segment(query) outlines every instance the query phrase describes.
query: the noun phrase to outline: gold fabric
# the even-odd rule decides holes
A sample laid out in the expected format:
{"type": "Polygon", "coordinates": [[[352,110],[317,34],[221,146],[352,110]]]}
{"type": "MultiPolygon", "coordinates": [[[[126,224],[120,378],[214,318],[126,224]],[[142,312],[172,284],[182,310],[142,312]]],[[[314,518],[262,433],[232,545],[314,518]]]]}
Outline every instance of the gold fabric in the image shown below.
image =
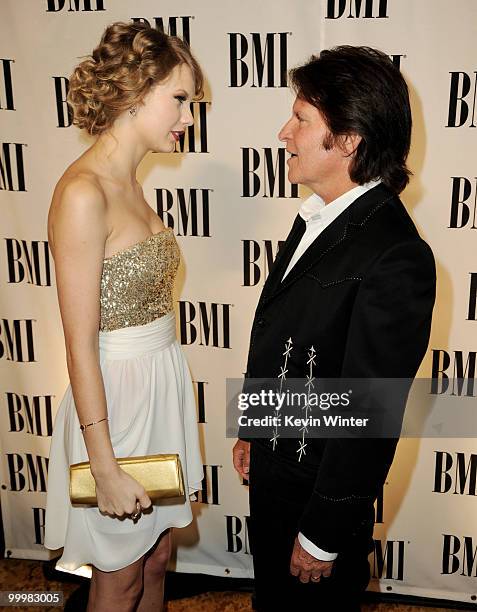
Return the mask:
{"type": "Polygon", "coordinates": [[[100,300],[101,306],[100,331],[110,331],[122,328],[147,324],[170,312],[173,308],[172,290],[180,258],[179,249],[172,230],[168,228],[134,245],[123,250],[104,260],[103,265],[100,300]]]}
{"type": "MultiPolygon", "coordinates": [[[[119,467],[141,484],[152,501],[164,498],[184,497],[184,486],[182,468],[178,454],[160,454],[157,455],[122,458],[117,459],[119,467]]],[[[95,480],[92,475],[89,461],[70,465],[70,498],[73,505],[97,505],[95,480]]]]}

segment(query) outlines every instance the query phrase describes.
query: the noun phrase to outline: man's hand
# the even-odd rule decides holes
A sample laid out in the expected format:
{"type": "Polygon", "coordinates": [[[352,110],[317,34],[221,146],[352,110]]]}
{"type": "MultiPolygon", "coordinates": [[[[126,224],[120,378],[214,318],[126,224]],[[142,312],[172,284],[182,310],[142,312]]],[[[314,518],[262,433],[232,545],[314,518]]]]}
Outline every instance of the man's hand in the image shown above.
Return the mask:
{"type": "Polygon", "coordinates": [[[250,451],[250,443],[242,440],[237,440],[237,441],[233,448],[233,461],[234,467],[241,477],[247,480],[249,480],[250,451]]]}
{"type": "Polygon", "coordinates": [[[292,554],[290,565],[290,571],[292,575],[299,577],[300,581],[304,583],[310,582],[319,582],[322,577],[329,577],[331,572],[334,561],[321,561],[315,558],[302,547],[297,538],[295,538],[294,548],[292,554]]]}

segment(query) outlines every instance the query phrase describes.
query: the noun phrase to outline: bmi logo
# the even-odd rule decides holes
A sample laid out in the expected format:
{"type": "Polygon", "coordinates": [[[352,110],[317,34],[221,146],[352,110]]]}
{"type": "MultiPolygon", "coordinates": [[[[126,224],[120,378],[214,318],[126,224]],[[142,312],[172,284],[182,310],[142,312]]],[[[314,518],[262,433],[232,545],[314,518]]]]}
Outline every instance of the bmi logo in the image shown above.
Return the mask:
{"type": "Polygon", "coordinates": [[[48,241],[34,241],[20,240],[12,238],[6,238],[7,265],[8,271],[8,283],[20,283],[25,282],[32,285],[41,286],[51,286],[50,262],[48,245],[48,241]]]}
{"type": "Polygon", "coordinates": [[[196,396],[198,412],[198,423],[206,423],[206,413],[205,390],[205,385],[209,385],[207,381],[193,381],[196,391],[196,396]]]}
{"type": "Polygon", "coordinates": [[[1,143],[0,156],[0,190],[13,191],[26,191],[24,162],[23,153],[23,147],[28,146],[23,143],[1,143]]]}
{"type": "Polygon", "coordinates": [[[219,498],[219,468],[224,467],[221,465],[203,465],[203,477],[201,490],[196,493],[195,496],[191,501],[212,505],[220,505],[219,498]]]}
{"type": "Polygon", "coordinates": [[[15,61],[12,59],[0,59],[0,110],[15,110],[13,92],[13,86],[11,69],[11,65],[15,61]]]}
{"type": "Polygon", "coordinates": [[[451,534],[443,534],[442,559],[442,569],[441,574],[454,574],[458,572],[460,576],[477,577],[477,547],[474,545],[472,536],[465,536],[461,537],[451,534]]]}
{"type": "Polygon", "coordinates": [[[457,72],[451,72],[448,113],[448,121],[446,127],[477,127],[474,122],[475,114],[477,87],[477,70],[470,74],[459,71],[457,72]]]}
{"type": "Polygon", "coordinates": [[[203,101],[194,101],[190,103],[190,108],[194,123],[187,128],[176,144],[175,152],[182,153],[186,152],[193,153],[208,153],[207,124],[207,109],[211,102],[203,101]]]}
{"type": "Polygon", "coordinates": [[[477,196],[477,176],[471,179],[466,177],[451,177],[452,181],[451,207],[450,214],[450,223],[449,228],[453,228],[460,229],[468,226],[471,229],[477,229],[476,222],[477,196]],[[472,220],[470,225],[469,223],[472,214],[472,220]]]}
{"type": "Polygon", "coordinates": [[[26,395],[10,392],[6,392],[6,399],[9,421],[9,432],[25,432],[29,434],[44,437],[51,436],[53,430],[52,399],[52,395],[42,396],[34,396],[30,397],[26,395]]]}
{"type": "Polygon", "coordinates": [[[342,17],[349,18],[388,18],[388,0],[327,0],[327,6],[326,19],[338,19],[342,17]]]}
{"type": "Polygon", "coordinates": [[[57,115],[58,122],[57,127],[65,128],[70,126],[73,121],[73,111],[66,101],[69,88],[69,79],[62,76],[54,76],[53,78],[55,86],[55,95],[57,115]]]}
{"type": "Polygon", "coordinates": [[[382,540],[374,540],[373,564],[372,577],[380,579],[383,578],[387,579],[404,580],[405,541],[395,541],[389,540],[384,542],[384,549],[382,540]]]}
{"type": "Polygon", "coordinates": [[[242,197],[255,197],[259,195],[263,197],[298,198],[298,185],[288,182],[287,178],[286,159],[286,148],[281,148],[273,149],[269,147],[258,149],[246,147],[242,147],[242,197]]]}
{"type": "Polygon", "coordinates": [[[237,553],[241,552],[245,554],[250,554],[249,537],[248,535],[249,531],[249,516],[241,517],[230,515],[225,515],[226,525],[225,524],[227,541],[226,552],[237,553]]]}
{"type": "Polygon", "coordinates": [[[47,12],[59,12],[63,10],[67,7],[67,12],[76,12],[81,11],[85,12],[102,11],[106,10],[104,7],[105,0],[47,0],[47,12]]]}
{"type": "Polygon", "coordinates": [[[253,87],[287,87],[287,45],[290,32],[280,32],[278,33],[251,33],[247,35],[240,33],[229,33],[230,79],[230,87],[242,87],[246,85],[253,87]]]}
{"type": "Polygon", "coordinates": [[[261,280],[265,281],[278,251],[284,243],[279,240],[274,248],[271,240],[263,240],[259,242],[254,240],[242,240],[243,246],[243,286],[256,286],[261,280]]]}
{"type": "Polygon", "coordinates": [[[46,487],[48,467],[48,457],[41,456],[28,453],[21,454],[17,453],[6,453],[7,464],[11,491],[29,491],[27,492],[37,491],[46,492],[46,487]]]}
{"type": "Polygon", "coordinates": [[[17,362],[32,362],[36,361],[34,347],[33,326],[34,320],[30,319],[14,320],[0,319],[0,359],[17,362]]]}
{"type": "Polygon", "coordinates": [[[470,273],[470,279],[469,298],[468,315],[467,320],[471,320],[476,321],[477,292],[477,273],[470,273]]]}
{"type": "Polygon", "coordinates": [[[187,301],[179,301],[180,340],[182,345],[198,344],[201,346],[212,346],[218,348],[231,348],[230,341],[230,309],[233,304],[225,304],[200,302],[194,303],[187,301]]]}
{"type": "Polygon", "coordinates": [[[391,54],[393,55],[389,55],[389,57],[394,65],[399,71],[401,68],[402,60],[403,58],[407,58],[407,54],[391,54]]]}
{"type": "Polygon", "coordinates": [[[174,191],[164,188],[155,189],[156,193],[156,204],[157,214],[160,216],[166,227],[174,229],[177,236],[183,236],[210,237],[210,193],[214,190],[205,188],[176,188],[174,191]]]}
{"type": "Polygon", "coordinates": [[[449,395],[460,396],[464,395],[471,397],[474,395],[474,390],[476,367],[476,351],[469,351],[467,355],[464,351],[458,351],[449,352],[439,349],[432,349],[432,370],[431,395],[436,395],[443,394],[449,391],[449,395]],[[449,390],[450,382],[449,371],[452,371],[452,385],[449,390]]]}
{"type": "Polygon", "coordinates": [[[44,508],[38,507],[32,507],[33,516],[33,520],[35,537],[34,543],[37,544],[43,545],[44,541],[45,529],[45,522],[46,512],[44,508]]]}
{"type": "Polygon", "coordinates": [[[190,21],[195,18],[192,16],[175,16],[167,18],[159,17],[155,17],[151,19],[147,19],[143,17],[132,17],[131,20],[137,23],[144,23],[161,31],[172,36],[177,36],[181,38],[190,45],[190,21]]]}
{"type": "Polygon", "coordinates": [[[456,452],[454,457],[451,453],[442,451],[435,451],[435,466],[434,487],[433,492],[440,493],[447,493],[451,492],[452,494],[476,496],[477,482],[477,454],[472,454],[467,458],[465,453],[461,452],[456,452]]]}

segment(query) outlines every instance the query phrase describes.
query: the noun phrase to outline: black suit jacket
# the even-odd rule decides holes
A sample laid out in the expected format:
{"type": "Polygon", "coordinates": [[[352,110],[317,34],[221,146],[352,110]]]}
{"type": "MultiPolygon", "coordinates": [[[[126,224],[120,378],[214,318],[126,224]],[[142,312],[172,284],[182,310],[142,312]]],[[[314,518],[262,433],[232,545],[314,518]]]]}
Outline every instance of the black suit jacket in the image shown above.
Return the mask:
{"type": "MultiPolygon", "coordinates": [[[[431,249],[421,238],[399,198],[381,183],[359,197],[324,230],[302,256],[282,282],[283,275],[304,231],[304,221],[298,216],[286,241],[279,253],[261,294],[252,326],[246,378],[277,378],[282,365],[285,343],[291,336],[294,346],[287,363],[287,378],[303,378],[306,373],[307,354],[312,345],[317,352],[316,377],[327,378],[414,378],[428,345],[435,294],[435,266],[431,249]]],[[[354,537],[374,522],[373,504],[384,482],[395,452],[397,439],[313,439],[301,461],[304,470],[315,469],[316,477],[314,488],[300,521],[300,532],[322,549],[337,552],[345,550],[354,537]]],[[[279,439],[273,455],[297,462],[297,439],[279,439]]],[[[269,439],[252,442],[271,446],[269,439]]]]}

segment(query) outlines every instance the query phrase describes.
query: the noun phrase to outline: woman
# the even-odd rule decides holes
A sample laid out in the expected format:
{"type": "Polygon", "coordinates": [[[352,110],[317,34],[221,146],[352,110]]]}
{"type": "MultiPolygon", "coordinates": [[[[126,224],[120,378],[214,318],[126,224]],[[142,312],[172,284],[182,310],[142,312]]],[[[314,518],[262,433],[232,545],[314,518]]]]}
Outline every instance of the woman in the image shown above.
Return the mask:
{"type": "Polygon", "coordinates": [[[69,101],[74,113],[74,123],[96,137],[95,143],[68,167],[55,188],[48,220],[49,243],[55,260],[57,287],[65,339],[70,384],[58,412],[51,444],[46,520],[45,546],[51,549],[65,547],[59,565],[70,571],[90,562],[93,566],[88,611],[162,610],[164,575],[170,552],[170,526],[183,527],[193,520],[187,493],[199,490],[203,476],[198,437],[194,396],[189,372],[175,334],[172,288],[180,256],[174,235],[148,205],[136,177],[136,168],[148,151],[171,153],[185,128],[193,123],[188,101],[202,93],[203,77],[199,66],[185,43],[142,24],[115,23],[107,28],[97,49],[77,66],[70,80],[69,101]],[[159,453],[178,453],[182,463],[186,489],[186,503],[153,505],[142,486],[118,467],[115,457],[150,455],[159,453]],[[69,464],[89,460],[96,485],[98,507],[72,507],[69,498],[69,464]]]}

